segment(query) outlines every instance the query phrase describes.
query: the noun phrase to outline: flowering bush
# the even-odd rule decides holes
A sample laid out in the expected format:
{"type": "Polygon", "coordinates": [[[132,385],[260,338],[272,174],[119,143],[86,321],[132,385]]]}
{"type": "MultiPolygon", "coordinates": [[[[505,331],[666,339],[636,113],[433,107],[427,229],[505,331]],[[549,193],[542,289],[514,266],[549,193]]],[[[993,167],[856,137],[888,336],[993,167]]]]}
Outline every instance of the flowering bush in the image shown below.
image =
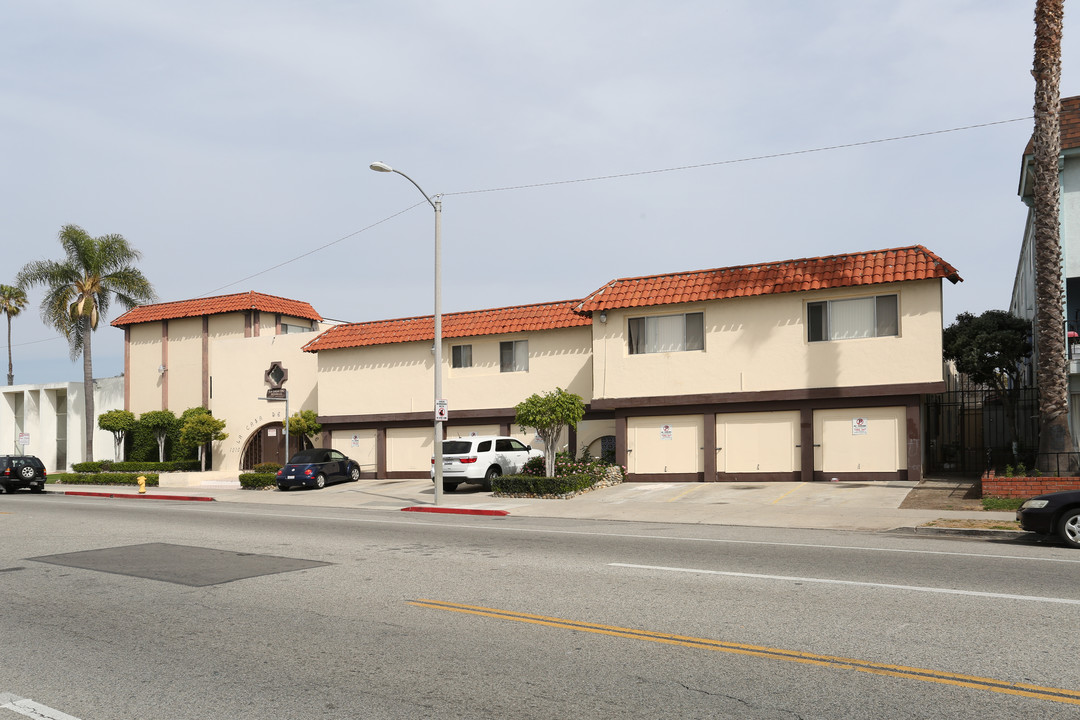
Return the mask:
{"type": "MultiPolygon", "coordinates": [[[[575,459],[571,458],[568,453],[561,452],[556,455],[554,477],[581,475],[589,476],[595,483],[607,479],[621,482],[625,476],[625,469],[619,466],[612,465],[600,459],[591,457],[587,452],[581,458],[575,459]]],[[[521,475],[545,476],[546,463],[544,457],[534,457],[529,460],[520,471],[521,475]]]]}

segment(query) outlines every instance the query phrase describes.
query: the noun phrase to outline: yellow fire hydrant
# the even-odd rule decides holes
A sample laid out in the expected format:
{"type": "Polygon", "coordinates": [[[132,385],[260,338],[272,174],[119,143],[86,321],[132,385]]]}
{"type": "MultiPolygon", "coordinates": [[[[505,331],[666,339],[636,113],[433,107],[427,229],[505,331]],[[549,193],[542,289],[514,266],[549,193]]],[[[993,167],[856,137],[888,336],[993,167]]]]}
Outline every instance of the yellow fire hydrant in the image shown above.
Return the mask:
{"type": "Polygon", "coordinates": [[[145,494],[146,490],[146,480],[145,476],[138,476],[137,481],[139,488],[138,492],[141,494],[145,494]]]}

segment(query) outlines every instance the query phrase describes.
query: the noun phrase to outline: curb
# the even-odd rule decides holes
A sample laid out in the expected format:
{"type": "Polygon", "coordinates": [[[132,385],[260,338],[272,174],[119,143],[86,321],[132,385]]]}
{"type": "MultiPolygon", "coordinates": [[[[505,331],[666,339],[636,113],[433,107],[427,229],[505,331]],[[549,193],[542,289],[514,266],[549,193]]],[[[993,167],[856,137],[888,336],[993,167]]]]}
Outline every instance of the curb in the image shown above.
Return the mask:
{"type": "Polygon", "coordinates": [[[477,515],[492,516],[508,516],[510,512],[503,510],[489,510],[477,509],[455,508],[447,508],[424,506],[409,506],[400,509],[405,512],[418,512],[477,515]]]}
{"type": "Polygon", "coordinates": [[[85,491],[64,491],[58,494],[76,496],[101,497],[123,499],[143,499],[166,500],[199,501],[215,501],[215,498],[207,496],[170,495],[148,494],[113,493],[85,491]]]}
{"type": "Polygon", "coordinates": [[[1001,530],[973,528],[963,528],[916,526],[918,527],[900,528],[895,531],[923,535],[944,535],[1004,539],[1017,539],[1030,535],[1024,531],[1001,530]]]}

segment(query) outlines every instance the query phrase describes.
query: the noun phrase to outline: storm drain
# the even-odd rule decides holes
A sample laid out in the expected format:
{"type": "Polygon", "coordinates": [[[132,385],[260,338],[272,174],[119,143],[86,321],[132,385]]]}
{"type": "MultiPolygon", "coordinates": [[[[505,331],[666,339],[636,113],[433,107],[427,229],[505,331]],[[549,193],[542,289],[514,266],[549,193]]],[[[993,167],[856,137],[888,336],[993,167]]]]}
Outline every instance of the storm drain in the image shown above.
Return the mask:
{"type": "Polygon", "coordinates": [[[149,579],[196,587],[210,586],[248,578],[325,566],[332,563],[283,557],[162,543],[144,544],[35,557],[30,560],[57,565],[149,579]]]}

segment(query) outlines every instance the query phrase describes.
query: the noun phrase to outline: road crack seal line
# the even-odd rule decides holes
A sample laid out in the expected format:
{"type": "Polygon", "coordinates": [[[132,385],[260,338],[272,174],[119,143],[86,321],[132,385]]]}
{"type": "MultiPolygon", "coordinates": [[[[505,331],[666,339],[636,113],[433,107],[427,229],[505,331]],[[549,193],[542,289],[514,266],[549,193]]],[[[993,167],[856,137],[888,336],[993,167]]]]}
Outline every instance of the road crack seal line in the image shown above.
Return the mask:
{"type": "Polygon", "coordinates": [[[579,631],[705,650],[738,654],[862,672],[877,675],[930,682],[1070,704],[1080,705],[1080,691],[1019,683],[922,668],[886,664],[869,661],[775,648],[607,625],[428,599],[406,601],[414,606],[579,631]]]}

